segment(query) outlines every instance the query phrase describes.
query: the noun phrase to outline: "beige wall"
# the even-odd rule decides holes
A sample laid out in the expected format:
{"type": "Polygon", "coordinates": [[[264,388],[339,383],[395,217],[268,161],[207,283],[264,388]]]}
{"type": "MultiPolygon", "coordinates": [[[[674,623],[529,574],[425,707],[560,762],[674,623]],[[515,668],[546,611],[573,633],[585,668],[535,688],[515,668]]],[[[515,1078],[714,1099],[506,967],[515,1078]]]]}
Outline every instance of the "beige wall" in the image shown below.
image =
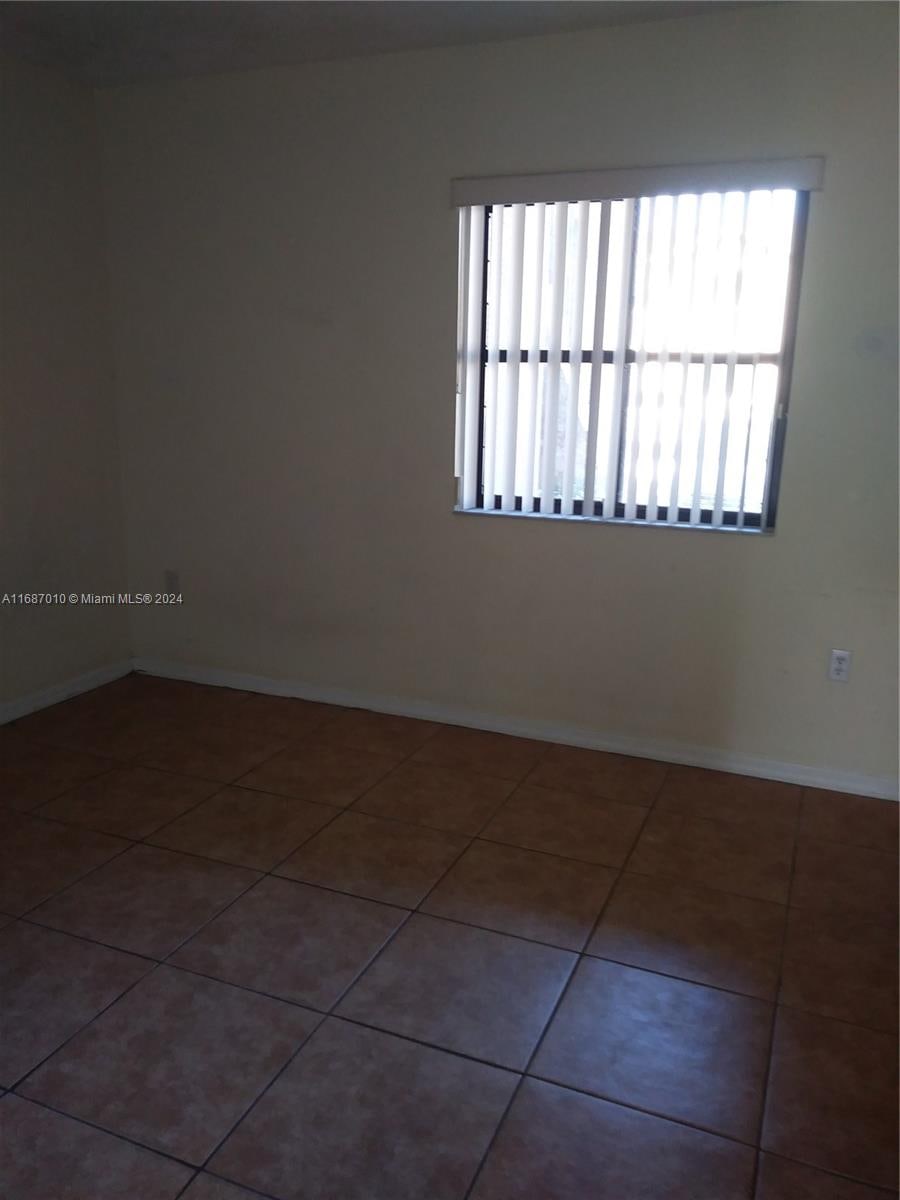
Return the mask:
{"type": "MultiPolygon", "coordinates": [[[[0,592],[101,592],[125,588],[122,520],[95,118],[92,94],[52,72],[2,63],[2,99],[0,118],[0,592]]],[[[88,672],[119,662],[130,654],[126,610],[67,607],[0,608],[0,701],[19,701],[88,672]]]]}
{"type": "Polygon", "coordinates": [[[167,566],[181,571],[184,607],[137,613],[134,649],[142,657],[341,689],[413,711],[430,701],[448,712],[479,711],[504,726],[578,728],[601,744],[690,746],[872,777],[892,777],[896,763],[896,359],[896,14],[889,4],[789,5],[569,36],[143,86],[101,94],[132,588],[156,588],[167,566]],[[453,515],[452,508],[456,220],[448,205],[449,180],[457,175],[803,155],[827,156],[826,189],[813,199],[777,535],[762,537],[453,515]],[[854,652],[850,684],[826,682],[827,653],[834,645],[854,652]]]}

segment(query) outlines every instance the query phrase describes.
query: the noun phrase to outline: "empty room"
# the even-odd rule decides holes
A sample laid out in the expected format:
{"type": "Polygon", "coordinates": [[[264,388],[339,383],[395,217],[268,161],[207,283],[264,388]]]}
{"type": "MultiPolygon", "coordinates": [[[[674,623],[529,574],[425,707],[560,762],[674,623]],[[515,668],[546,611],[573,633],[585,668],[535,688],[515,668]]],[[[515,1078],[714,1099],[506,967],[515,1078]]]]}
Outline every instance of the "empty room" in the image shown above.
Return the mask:
{"type": "Polygon", "coordinates": [[[551,0],[0,0],[0,1197],[19,1200],[898,1200],[898,5],[891,0],[551,0]]]}

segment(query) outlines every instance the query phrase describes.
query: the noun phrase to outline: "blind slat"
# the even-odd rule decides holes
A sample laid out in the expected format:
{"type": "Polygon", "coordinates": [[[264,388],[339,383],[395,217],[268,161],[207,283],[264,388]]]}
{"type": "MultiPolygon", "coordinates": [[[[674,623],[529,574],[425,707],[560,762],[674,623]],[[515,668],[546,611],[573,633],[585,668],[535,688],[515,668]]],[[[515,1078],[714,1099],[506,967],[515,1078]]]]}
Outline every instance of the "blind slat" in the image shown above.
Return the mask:
{"type": "Polygon", "coordinates": [[[510,212],[510,235],[506,251],[512,254],[509,266],[509,288],[505,313],[501,314],[503,347],[507,350],[507,358],[497,450],[498,454],[497,477],[503,511],[515,510],[515,479],[518,415],[518,396],[522,335],[522,303],[524,256],[525,205],[515,205],[510,212]]]}
{"type": "Polygon", "coordinates": [[[524,369],[523,393],[525,400],[522,427],[522,439],[524,447],[521,492],[525,509],[530,512],[535,491],[536,416],[538,396],[540,340],[543,294],[544,254],[546,211],[544,204],[535,204],[534,209],[534,242],[532,268],[533,290],[530,327],[525,333],[528,361],[524,369]]]}
{"type": "Polygon", "coordinates": [[[592,343],[592,360],[590,380],[588,424],[586,437],[584,499],[584,515],[592,516],[594,512],[596,464],[601,382],[603,365],[603,352],[610,231],[610,203],[604,202],[601,207],[594,325],[592,343]]]}
{"type": "Polygon", "coordinates": [[[712,525],[721,526],[723,522],[724,494],[731,423],[731,404],[734,388],[738,349],[737,344],[740,310],[743,289],[749,207],[748,196],[745,192],[743,198],[731,328],[730,346],[727,351],[725,388],[723,402],[723,410],[718,455],[718,466],[712,516],[712,525]]]}
{"type": "Polygon", "coordinates": [[[574,267],[575,273],[570,342],[572,347],[570,356],[565,438],[561,492],[561,513],[571,515],[574,511],[574,484],[577,437],[578,407],[581,377],[583,327],[589,216],[590,205],[583,201],[577,206],[578,238],[574,267]]]}
{"type": "Polygon", "coordinates": [[[501,285],[502,278],[504,209],[499,207],[493,210],[491,219],[486,332],[486,359],[484,383],[484,425],[483,490],[485,507],[494,507],[497,430],[501,285]]]}
{"type": "Polygon", "coordinates": [[[568,218],[568,203],[557,203],[553,207],[554,222],[551,265],[551,317],[546,371],[545,406],[543,429],[541,478],[541,512],[552,514],[555,496],[558,425],[558,407],[561,371],[562,331],[565,291],[566,253],[568,218]]]}

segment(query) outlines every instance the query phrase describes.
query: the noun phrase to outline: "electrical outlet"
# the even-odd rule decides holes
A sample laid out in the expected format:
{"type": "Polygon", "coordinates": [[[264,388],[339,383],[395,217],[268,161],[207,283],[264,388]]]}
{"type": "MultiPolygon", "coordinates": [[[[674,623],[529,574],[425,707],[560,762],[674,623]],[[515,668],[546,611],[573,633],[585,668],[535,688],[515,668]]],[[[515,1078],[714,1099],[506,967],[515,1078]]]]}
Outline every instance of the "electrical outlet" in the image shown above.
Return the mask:
{"type": "Polygon", "coordinates": [[[180,592],[180,583],[178,570],[173,569],[167,569],[163,571],[164,588],[165,592],[170,594],[180,592]]]}
{"type": "Polygon", "coordinates": [[[832,649],[830,653],[828,676],[829,680],[837,682],[847,682],[849,677],[851,654],[850,650],[840,649],[832,649]]]}

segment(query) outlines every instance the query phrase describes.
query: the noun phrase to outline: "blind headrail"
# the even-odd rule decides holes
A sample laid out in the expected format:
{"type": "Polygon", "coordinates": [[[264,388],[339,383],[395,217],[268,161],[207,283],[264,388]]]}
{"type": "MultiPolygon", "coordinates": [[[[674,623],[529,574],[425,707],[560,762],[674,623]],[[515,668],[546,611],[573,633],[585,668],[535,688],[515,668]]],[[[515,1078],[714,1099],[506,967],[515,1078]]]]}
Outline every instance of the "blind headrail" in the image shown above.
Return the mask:
{"type": "Polygon", "coordinates": [[[451,182],[451,206],[456,208],[492,204],[551,203],[557,201],[595,201],[693,193],[786,189],[801,191],[817,191],[823,188],[825,161],[823,156],[724,163],[625,168],[486,177],[457,178],[451,182]]]}

